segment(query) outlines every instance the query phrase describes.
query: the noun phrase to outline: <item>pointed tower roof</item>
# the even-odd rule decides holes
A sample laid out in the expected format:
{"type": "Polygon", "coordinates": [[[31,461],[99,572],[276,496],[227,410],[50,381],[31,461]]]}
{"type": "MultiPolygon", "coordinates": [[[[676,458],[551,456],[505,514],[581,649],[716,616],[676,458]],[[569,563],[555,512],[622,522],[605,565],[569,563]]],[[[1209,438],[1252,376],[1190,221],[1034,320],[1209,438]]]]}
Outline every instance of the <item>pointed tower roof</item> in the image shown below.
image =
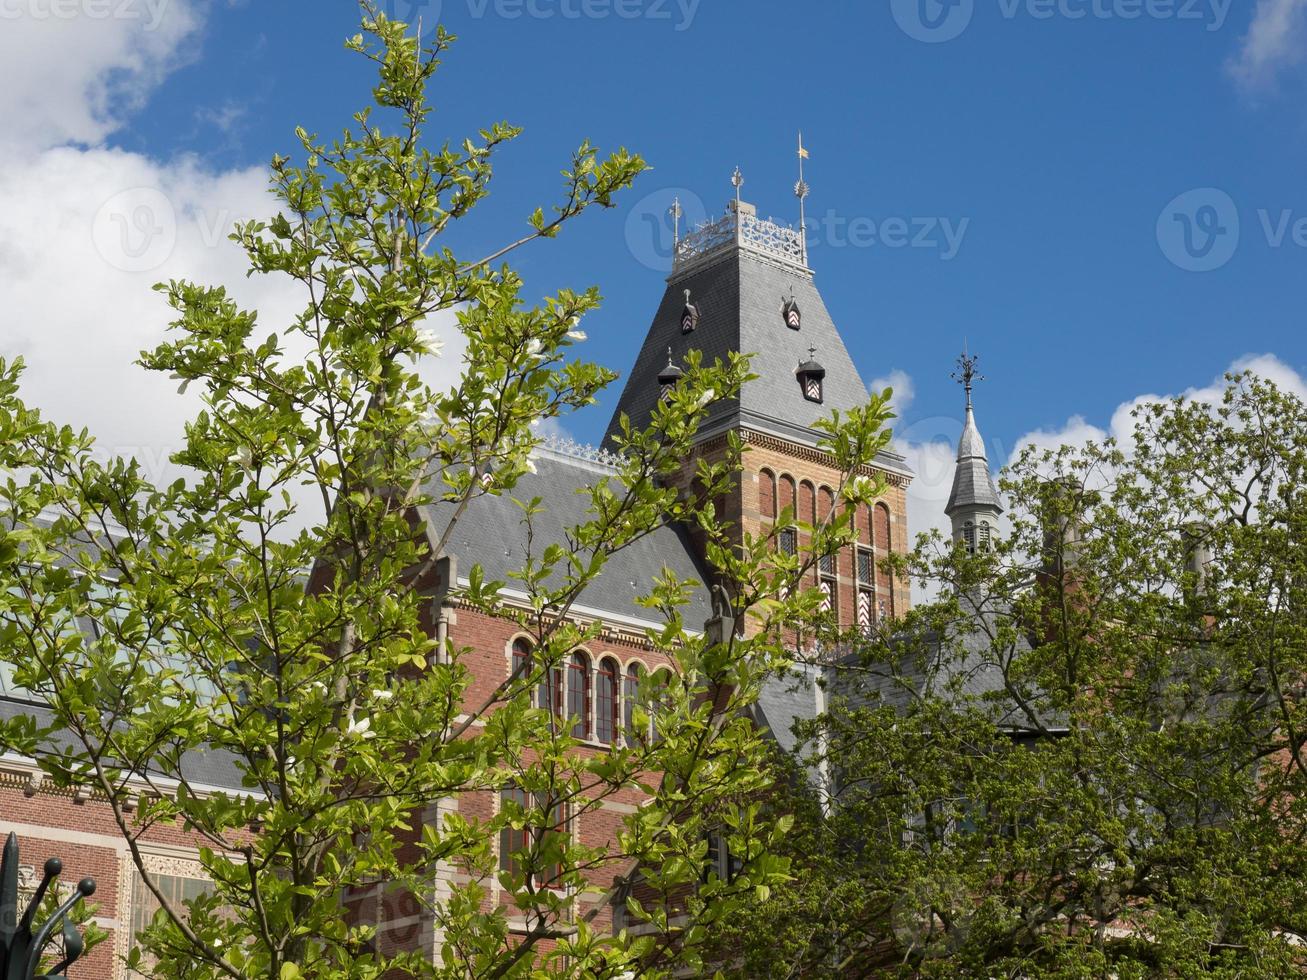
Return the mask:
{"type": "MultiPolygon", "coordinates": [[[[701,430],[703,440],[728,429],[745,427],[805,445],[815,445],[820,435],[811,426],[836,408],[843,412],[866,403],[869,394],[813,281],[798,230],[757,216],[754,206],[732,200],[723,217],[679,239],[665,292],[608,427],[606,440],[618,433],[620,416],[625,413],[637,428],[646,424],[660,396],[659,373],[666,367],[669,347],[678,361],[691,349],[699,350],[707,364],[734,351],[752,353],[751,372],[758,377],[744,384],[738,398],[716,404],[701,430]],[[810,359],[813,346],[820,350],[825,373],[821,403],[806,399],[794,366],[810,359]]],[[[886,452],[878,465],[910,476],[901,456],[886,452]]]]}
{"type": "Polygon", "coordinates": [[[964,386],[966,393],[966,419],[958,447],[957,460],[952,488],[945,512],[950,517],[967,510],[990,510],[1000,514],[1003,508],[990,471],[985,445],[975,421],[972,394],[974,383],[984,378],[976,371],[978,358],[965,353],[959,359],[959,371],[954,377],[964,386]]]}

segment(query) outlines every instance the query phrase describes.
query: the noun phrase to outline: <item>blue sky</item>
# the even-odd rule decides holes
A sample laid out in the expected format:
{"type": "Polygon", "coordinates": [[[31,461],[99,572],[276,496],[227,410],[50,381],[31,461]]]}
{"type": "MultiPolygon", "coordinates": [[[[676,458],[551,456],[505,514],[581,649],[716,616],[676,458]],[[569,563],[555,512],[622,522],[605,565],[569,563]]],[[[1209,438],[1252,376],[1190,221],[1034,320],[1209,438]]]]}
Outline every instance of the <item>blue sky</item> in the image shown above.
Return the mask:
{"type": "MultiPolygon", "coordinates": [[[[582,140],[640,151],[654,167],[612,212],[584,217],[561,238],[518,254],[531,294],[598,284],[607,302],[587,324],[589,357],[626,371],[663,289],[665,247],[652,225],[678,190],[693,218],[717,213],[731,194],[729,175],[738,164],[761,214],[794,219],[795,133],[801,127],[811,153],[809,215],[816,280],[866,381],[901,372],[915,389],[903,426],[916,443],[956,435],[961,398],[948,373],[965,339],[982,357],[981,422],[997,463],[1028,434],[1112,428],[1115,410],[1146,393],[1173,393],[1208,384],[1243,356],[1272,354],[1291,378],[1307,365],[1301,320],[1307,278],[1307,152],[1305,0],[888,0],[880,3],[700,0],[386,0],[395,15],[442,21],[460,37],[437,81],[433,135],[457,139],[498,118],[525,126],[524,137],[500,157],[494,193],[460,247],[477,254],[520,232],[533,207],[551,202],[570,150],[582,140]],[[920,247],[895,239],[904,226],[920,247]]],[[[294,125],[330,133],[367,99],[368,65],[341,48],[357,17],[349,0],[215,2],[108,0],[120,15],[106,19],[86,7],[78,24],[50,15],[50,0],[5,0],[0,73],[16,116],[0,186],[28,210],[0,221],[1,340],[39,359],[87,341],[94,331],[82,309],[106,306],[105,291],[133,289],[122,342],[83,367],[88,384],[136,377],[109,365],[164,320],[144,286],[164,273],[239,278],[213,234],[182,233],[159,265],[97,272],[65,259],[66,310],[30,269],[57,242],[48,226],[100,220],[112,194],[161,188],[181,221],[212,222],[259,206],[261,170],[272,153],[294,150],[294,125]],[[73,201],[70,186],[95,181],[98,192],[73,201]],[[32,318],[13,319],[30,302],[32,318]]],[[[581,439],[598,439],[617,391],[568,427],[581,439]]],[[[33,383],[59,408],[69,403],[39,363],[33,383]]],[[[143,411],[105,406],[105,425],[126,426],[143,411]]],[[[134,437],[116,429],[117,446],[132,446],[134,437]]],[[[270,299],[269,318],[288,310],[270,299]]]]}

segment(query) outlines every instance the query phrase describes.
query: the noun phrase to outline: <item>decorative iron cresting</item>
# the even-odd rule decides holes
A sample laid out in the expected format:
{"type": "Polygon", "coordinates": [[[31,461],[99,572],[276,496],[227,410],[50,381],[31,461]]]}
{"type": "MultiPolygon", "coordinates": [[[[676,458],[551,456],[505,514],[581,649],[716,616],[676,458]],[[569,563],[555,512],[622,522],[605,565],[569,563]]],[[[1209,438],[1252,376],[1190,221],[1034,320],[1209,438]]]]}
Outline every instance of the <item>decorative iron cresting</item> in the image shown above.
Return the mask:
{"type": "MultiPolygon", "coordinates": [[[[616,470],[625,462],[624,458],[608,450],[580,443],[573,439],[551,435],[541,437],[538,447],[557,455],[577,459],[616,470]]],[[[1,976],[0,980],[8,980],[1,976]]]]}
{"type": "Polygon", "coordinates": [[[769,219],[762,219],[750,213],[747,204],[738,210],[732,206],[724,216],[715,221],[705,223],[677,240],[672,272],[677,272],[722,249],[735,245],[772,258],[801,269],[807,269],[803,234],[794,228],[769,219]]]}
{"type": "Polygon", "coordinates": [[[76,905],[96,891],[95,879],[88,877],[78,882],[73,892],[42,925],[36,927],[34,921],[49,888],[62,871],[62,861],[52,857],[44,863],[42,878],[21,917],[19,917],[19,850],[16,834],[12,833],[7,838],[0,861],[0,980],[66,980],[65,969],[80,957],[84,950],[84,940],[69,916],[76,905]],[[42,958],[55,941],[57,930],[62,940],[62,958],[46,972],[37,974],[42,958]]]}

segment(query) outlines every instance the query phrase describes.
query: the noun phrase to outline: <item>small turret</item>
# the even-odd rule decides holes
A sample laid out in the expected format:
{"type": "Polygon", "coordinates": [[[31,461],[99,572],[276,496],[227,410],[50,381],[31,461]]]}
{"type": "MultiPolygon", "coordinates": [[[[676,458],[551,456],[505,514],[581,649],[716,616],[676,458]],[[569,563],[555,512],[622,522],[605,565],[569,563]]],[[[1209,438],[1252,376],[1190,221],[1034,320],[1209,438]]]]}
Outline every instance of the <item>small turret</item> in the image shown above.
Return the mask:
{"type": "Polygon", "coordinates": [[[945,512],[951,520],[953,539],[962,542],[969,553],[988,549],[997,531],[998,519],[1004,511],[990,471],[985,445],[975,421],[972,395],[975,382],[984,379],[976,370],[978,358],[965,353],[958,360],[959,370],[954,376],[964,387],[966,394],[966,419],[958,447],[956,468],[952,488],[945,512]]]}

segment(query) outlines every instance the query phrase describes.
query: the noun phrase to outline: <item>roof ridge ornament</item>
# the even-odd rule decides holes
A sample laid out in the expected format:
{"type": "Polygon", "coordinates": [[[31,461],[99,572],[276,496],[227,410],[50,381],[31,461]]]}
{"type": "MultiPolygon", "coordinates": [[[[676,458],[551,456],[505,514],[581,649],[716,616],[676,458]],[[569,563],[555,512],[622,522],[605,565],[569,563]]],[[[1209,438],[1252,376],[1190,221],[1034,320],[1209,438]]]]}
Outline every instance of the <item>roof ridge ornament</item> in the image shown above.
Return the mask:
{"type": "Polygon", "coordinates": [[[612,469],[620,467],[625,461],[621,455],[589,444],[581,443],[571,437],[554,434],[547,434],[540,437],[537,443],[537,447],[555,455],[580,460],[612,469]]]}

